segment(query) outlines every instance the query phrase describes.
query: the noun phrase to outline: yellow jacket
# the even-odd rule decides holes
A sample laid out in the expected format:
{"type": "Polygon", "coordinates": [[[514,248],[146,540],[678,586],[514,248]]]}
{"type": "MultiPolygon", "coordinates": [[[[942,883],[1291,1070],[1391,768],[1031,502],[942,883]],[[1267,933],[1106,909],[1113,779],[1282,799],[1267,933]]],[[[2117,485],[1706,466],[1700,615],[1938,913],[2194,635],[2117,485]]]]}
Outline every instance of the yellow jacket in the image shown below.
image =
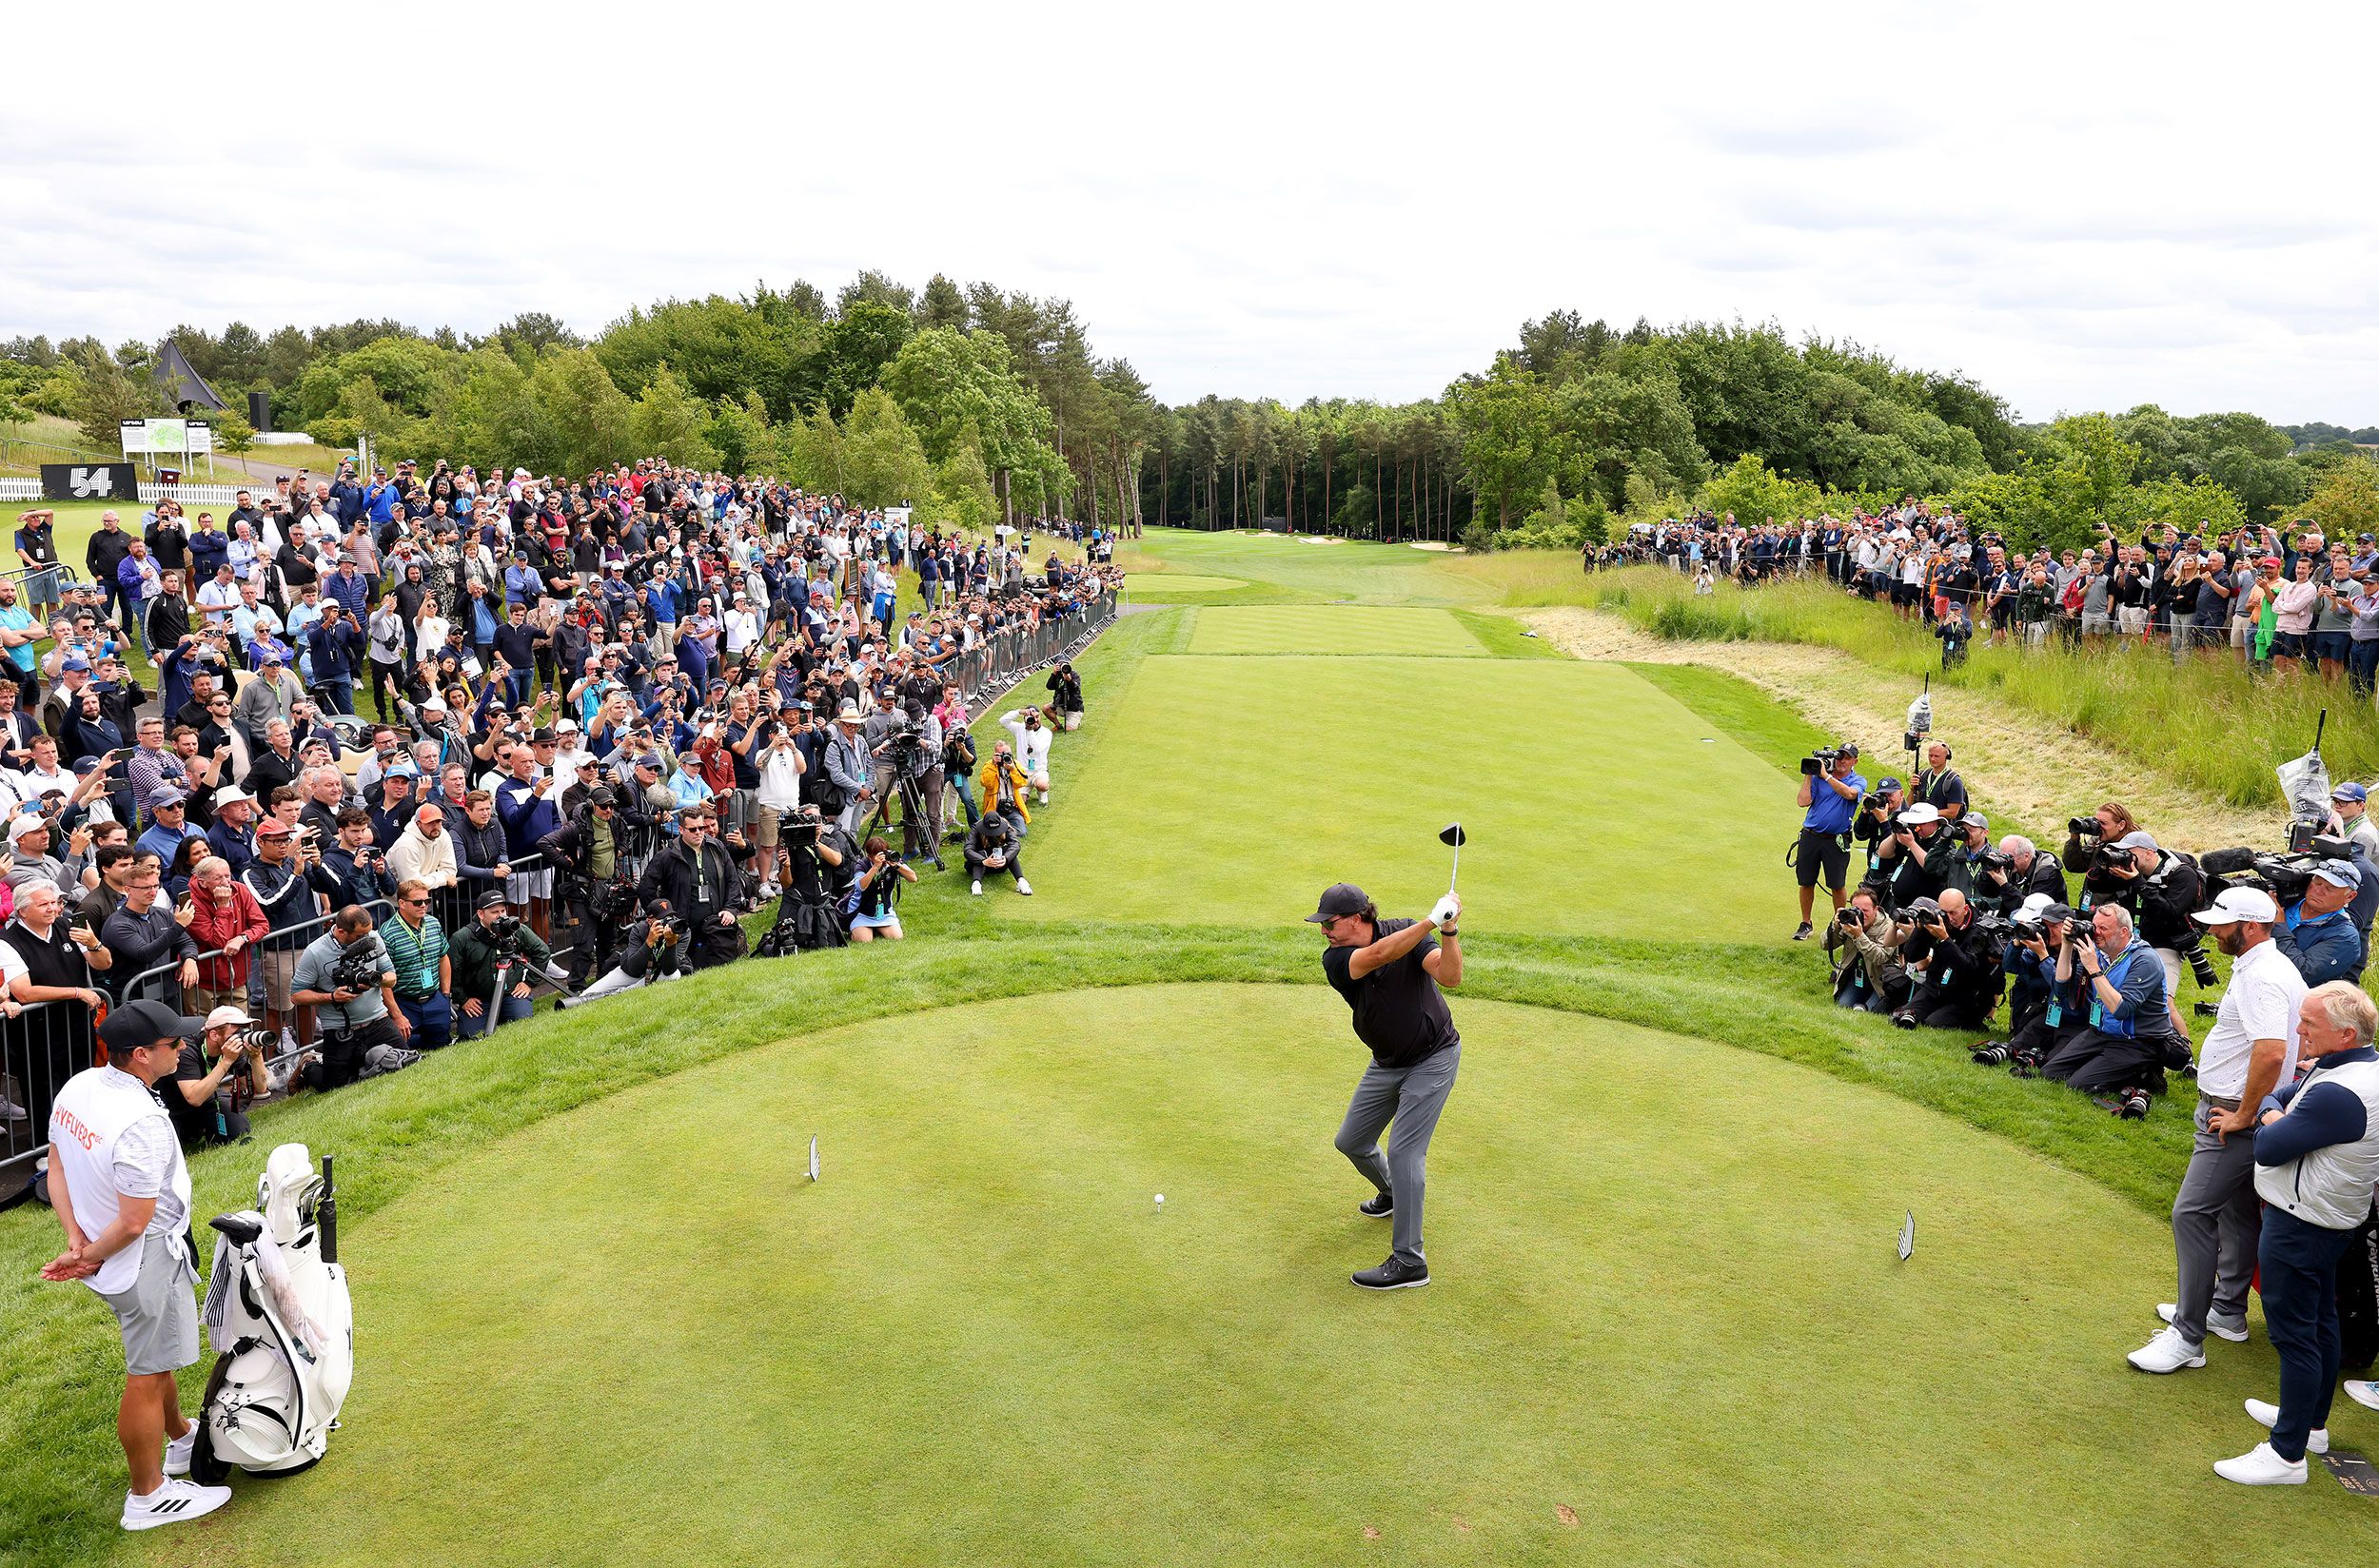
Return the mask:
{"type": "MultiPolygon", "coordinates": [[[[977,776],[977,781],[982,796],[980,804],[985,811],[993,809],[998,802],[1000,794],[1000,766],[997,756],[984,760],[977,776]]],[[[1027,802],[1028,776],[1011,758],[1007,768],[1013,802],[1023,821],[1029,824],[1031,819],[1027,802]]]]}

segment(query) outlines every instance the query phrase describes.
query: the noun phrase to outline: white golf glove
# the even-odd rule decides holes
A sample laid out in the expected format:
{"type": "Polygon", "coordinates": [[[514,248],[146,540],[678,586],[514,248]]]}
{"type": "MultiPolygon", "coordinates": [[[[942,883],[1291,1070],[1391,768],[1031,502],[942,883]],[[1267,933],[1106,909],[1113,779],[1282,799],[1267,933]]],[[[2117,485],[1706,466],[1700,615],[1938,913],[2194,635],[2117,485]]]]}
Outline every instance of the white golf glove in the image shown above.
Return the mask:
{"type": "Polygon", "coordinates": [[[1451,892],[1441,898],[1432,910],[1429,917],[1433,924],[1441,927],[1458,920],[1462,907],[1458,895],[1451,892]]]}

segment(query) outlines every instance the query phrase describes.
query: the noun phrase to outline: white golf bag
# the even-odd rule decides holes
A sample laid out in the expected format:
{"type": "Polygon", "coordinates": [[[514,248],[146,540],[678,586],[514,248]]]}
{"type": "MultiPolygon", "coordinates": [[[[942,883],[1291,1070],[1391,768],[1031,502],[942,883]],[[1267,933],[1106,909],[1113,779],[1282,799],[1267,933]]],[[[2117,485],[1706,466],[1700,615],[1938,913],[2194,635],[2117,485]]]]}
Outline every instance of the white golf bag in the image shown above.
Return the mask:
{"type": "Polygon", "coordinates": [[[320,1461],[353,1374],[353,1332],[348,1283],[337,1260],[336,1207],[328,1156],[317,1174],[306,1146],[287,1143],[273,1149],[259,1186],[257,1209],[218,1216],[210,1224],[219,1236],[203,1318],[217,1354],[198,1419],[201,1435],[193,1453],[192,1477],[203,1484],[218,1484],[234,1464],[256,1475],[287,1475],[320,1461]]]}

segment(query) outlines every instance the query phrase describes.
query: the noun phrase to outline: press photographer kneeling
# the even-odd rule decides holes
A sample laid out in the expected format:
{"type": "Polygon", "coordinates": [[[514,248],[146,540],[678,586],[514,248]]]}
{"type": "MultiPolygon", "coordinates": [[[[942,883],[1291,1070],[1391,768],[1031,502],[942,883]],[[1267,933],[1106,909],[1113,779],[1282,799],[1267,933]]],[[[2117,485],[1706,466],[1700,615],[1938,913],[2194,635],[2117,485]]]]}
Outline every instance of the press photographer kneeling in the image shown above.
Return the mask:
{"type": "Polygon", "coordinates": [[[1801,761],[1802,779],[1797,800],[1805,810],[1804,820],[1790,859],[1798,878],[1800,920],[1793,940],[1805,940],[1811,935],[1815,888],[1821,871],[1837,912],[1843,908],[1853,824],[1866,785],[1855,767],[1860,752],[1856,744],[1847,742],[1837,748],[1821,750],[1801,761]]]}
{"type": "Polygon", "coordinates": [[[293,976],[293,1000],[298,1006],[312,1006],[321,1030],[319,1060],[310,1060],[304,1072],[306,1086],[320,1091],[351,1084],[363,1073],[366,1052],[378,1047],[403,1048],[406,1027],[395,1000],[396,972],[384,944],[363,908],[351,904],[339,911],[330,929],[299,953],[293,976]]]}
{"type": "Polygon", "coordinates": [[[649,906],[644,916],[629,924],[622,933],[616,965],[577,995],[559,998],[557,1008],[567,1009],[643,986],[681,978],[689,970],[681,966],[680,951],[685,934],[665,899],[649,906]]]}
{"type": "MultiPolygon", "coordinates": [[[[2086,1012],[2087,1024],[2061,1042],[2036,1066],[2037,1074],[2083,1092],[2140,1087],[2165,1064],[2171,1031],[2164,969],[2147,941],[2134,931],[2128,911],[2109,903],[2093,911],[2089,932],[2070,930],[2057,965],[2062,975],[2077,979],[2077,998],[2086,1012]]],[[[2019,1061],[2015,1069],[2023,1076],[2036,1069],[2019,1061]]]]}
{"type": "Polygon", "coordinates": [[[480,896],[473,920],[452,938],[448,951],[457,1036],[464,1039],[487,1034],[496,1024],[522,1021],[532,1014],[535,980],[554,964],[550,948],[509,911],[503,892],[492,890],[480,896]]]}
{"type": "Polygon", "coordinates": [[[1822,938],[1824,951],[1837,961],[1833,994],[1836,1005],[1887,1015],[1907,1001],[1911,985],[1897,944],[1891,940],[1896,922],[1880,910],[1875,891],[1862,886],[1838,913],[1822,938]]]}
{"type": "Polygon", "coordinates": [[[1981,1028],[1996,1005],[2002,976],[1997,921],[1978,921],[1965,896],[1946,889],[1938,899],[1920,897],[1910,905],[1893,933],[1915,986],[1908,1001],[1892,1018],[1902,1029],[1924,1027],[1967,1029],[1981,1028]]]}

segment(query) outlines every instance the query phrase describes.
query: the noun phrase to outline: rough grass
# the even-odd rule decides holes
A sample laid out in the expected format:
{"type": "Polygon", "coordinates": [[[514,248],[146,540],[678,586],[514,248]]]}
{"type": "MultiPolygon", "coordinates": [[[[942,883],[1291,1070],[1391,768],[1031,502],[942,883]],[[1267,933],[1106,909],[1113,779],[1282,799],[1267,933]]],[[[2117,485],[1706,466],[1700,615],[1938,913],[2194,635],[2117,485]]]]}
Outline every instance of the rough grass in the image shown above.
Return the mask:
{"type": "MultiPolygon", "coordinates": [[[[2163,1383],[2107,1373],[2110,1349],[2142,1331],[2133,1283],[2162,1266],[2160,1228],[2108,1194],[1953,1123],[1807,1070],[1667,1034],[1461,997],[1463,1077],[1430,1161],[1431,1290],[1383,1300],[1356,1296],[1343,1276],[1386,1249],[1328,1137],[1358,1063],[1336,998],[1320,990],[1199,986],[1062,993],[884,1020],[720,1063],[546,1122],[429,1177],[354,1236],[363,1323],[406,1322],[364,1365],[334,1467],[266,1489],[172,1544],[177,1558],[257,1563],[736,1561],[1346,1562],[1377,1532],[1379,1550],[1426,1560],[1606,1560],[2040,1561],[2092,1552],[2185,1559],[2203,1520],[2168,1503],[2171,1481],[2242,1441],[2232,1399],[2260,1386],[2250,1356],[2229,1356],[2177,1413],[2163,1383]],[[1363,1418],[1391,1366],[1398,1402],[1427,1413],[1426,1459],[1363,1418]],[[710,1168],[723,1137],[735,1147],[735,1199],[714,1202],[653,1174],[710,1168]],[[1878,1343],[1927,1344],[1923,1376],[1878,1375],[1878,1343]],[[1919,1213],[1919,1254],[1903,1266],[1890,1243],[1905,1207],[1919,1213]],[[811,1132],[824,1150],[824,1184],[801,1180],[811,1132]],[[1759,1376],[1732,1377],[1748,1341],[1759,1344],[1759,1376]],[[2005,1258],[2028,1255],[2020,1290],[2006,1289],[2005,1258]],[[2020,1466],[2034,1484],[1972,1485],[2020,1466]]],[[[2357,1500],[2332,1488],[2292,1500],[2285,1540],[2297,1552],[2347,1545],[2363,1521],[2357,1500]]]]}

